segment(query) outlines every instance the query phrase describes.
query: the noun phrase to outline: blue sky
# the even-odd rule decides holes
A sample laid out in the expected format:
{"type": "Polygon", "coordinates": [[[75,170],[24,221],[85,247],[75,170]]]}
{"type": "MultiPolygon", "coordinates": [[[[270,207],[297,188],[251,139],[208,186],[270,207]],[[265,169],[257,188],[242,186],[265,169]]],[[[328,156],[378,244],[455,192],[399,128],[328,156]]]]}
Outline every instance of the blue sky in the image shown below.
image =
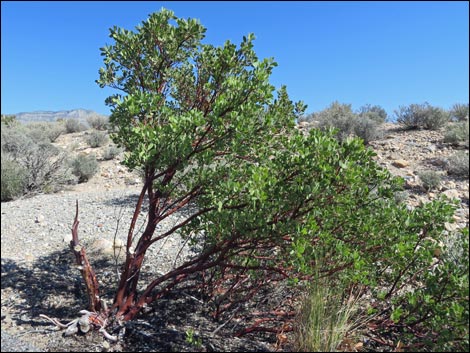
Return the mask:
{"type": "Polygon", "coordinates": [[[132,30],[151,13],[165,7],[174,11],[177,17],[198,18],[207,29],[205,42],[220,46],[227,39],[239,45],[243,36],[251,32],[256,35],[255,50],[259,58],[272,57],[279,63],[271,78],[271,82],[275,87],[285,84],[292,99],[304,101],[309,106],[307,112],[322,110],[335,101],[352,104],[354,110],[367,103],[381,105],[390,114],[401,105],[428,102],[446,109],[458,102],[465,103],[469,101],[469,2],[300,2],[287,1],[273,2],[196,2],[142,1],[98,2],[33,2],[1,1],[1,113],[5,114],[41,110],[91,109],[103,114],[110,114],[109,108],[104,104],[105,98],[115,92],[111,89],[100,89],[95,82],[102,63],[99,48],[111,42],[108,29],[114,25],[132,30]]]}

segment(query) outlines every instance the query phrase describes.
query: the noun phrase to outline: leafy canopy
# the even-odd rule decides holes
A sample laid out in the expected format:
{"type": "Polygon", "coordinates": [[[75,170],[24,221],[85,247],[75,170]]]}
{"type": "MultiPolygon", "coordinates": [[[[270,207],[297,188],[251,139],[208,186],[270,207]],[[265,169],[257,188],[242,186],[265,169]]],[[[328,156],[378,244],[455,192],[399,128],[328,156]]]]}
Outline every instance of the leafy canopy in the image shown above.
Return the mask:
{"type": "Polygon", "coordinates": [[[271,102],[273,87],[269,83],[268,78],[276,64],[272,59],[259,60],[253,50],[253,35],[245,36],[239,48],[228,41],[220,48],[201,43],[206,29],[193,19],[183,20],[174,16],[173,12],[164,9],[160,12],[153,14],[133,32],[114,27],[109,35],[116,43],[101,49],[105,65],[100,71],[100,87],[108,86],[116,88],[127,95],[115,94],[106,100],[113,110],[110,122],[116,131],[115,142],[125,147],[128,152],[127,165],[132,168],[144,166],[158,170],[164,169],[169,165],[185,166],[191,157],[201,153],[201,158],[207,157],[207,150],[225,151],[235,138],[238,142],[256,137],[258,133],[266,127],[293,126],[292,115],[266,114],[265,107],[271,102]]]}

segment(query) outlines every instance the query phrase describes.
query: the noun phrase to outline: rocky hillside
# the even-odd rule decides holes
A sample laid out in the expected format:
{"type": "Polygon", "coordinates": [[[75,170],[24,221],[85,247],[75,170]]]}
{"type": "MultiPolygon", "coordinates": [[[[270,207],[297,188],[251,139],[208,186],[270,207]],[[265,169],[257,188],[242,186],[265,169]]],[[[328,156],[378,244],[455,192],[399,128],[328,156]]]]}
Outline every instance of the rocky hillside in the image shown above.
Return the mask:
{"type": "MultiPolygon", "coordinates": [[[[385,123],[379,127],[382,138],[371,142],[370,146],[377,155],[375,159],[379,164],[387,169],[394,175],[405,179],[405,189],[403,193],[397,196],[410,207],[415,207],[422,203],[426,203],[443,195],[457,201],[458,207],[454,216],[455,223],[445,225],[449,232],[459,228],[465,228],[469,226],[469,206],[468,141],[466,145],[454,145],[444,142],[444,137],[447,130],[452,128],[452,123],[437,131],[429,130],[404,130],[396,123],[385,123]],[[429,188],[430,179],[438,185],[429,188]],[[432,176],[426,178],[425,172],[432,176]],[[459,169],[459,173],[455,173],[455,168],[459,169]]],[[[299,128],[305,131],[314,126],[316,122],[308,123],[299,123],[299,128]]]]}
{"type": "Polygon", "coordinates": [[[449,231],[456,229],[468,227],[469,223],[469,186],[468,163],[468,147],[458,147],[443,142],[445,129],[437,131],[425,130],[417,130],[403,131],[395,124],[383,124],[384,139],[372,142],[371,145],[377,154],[376,160],[394,175],[405,178],[405,201],[412,207],[428,202],[442,195],[458,201],[458,208],[454,216],[455,223],[445,225],[449,231]],[[421,173],[430,171],[439,177],[440,181],[437,186],[429,189],[425,186],[427,181],[421,173]],[[451,172],[457,163],[465,164],[466,159],[467,175],[458,175],[451,172]],[[465,160],[461,159],[458,163],[455,159],[456,155],[462,156],[466,154],[465,160]]]}

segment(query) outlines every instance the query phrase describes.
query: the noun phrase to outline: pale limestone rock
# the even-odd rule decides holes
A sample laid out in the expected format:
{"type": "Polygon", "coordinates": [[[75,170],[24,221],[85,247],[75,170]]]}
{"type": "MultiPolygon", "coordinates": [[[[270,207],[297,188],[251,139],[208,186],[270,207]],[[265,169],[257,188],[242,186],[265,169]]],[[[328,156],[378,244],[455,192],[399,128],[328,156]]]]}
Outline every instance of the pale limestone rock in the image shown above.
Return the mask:
{"type": "Polygon", "coordinates": [[[456,231],[454,230],[458,229],[458,224],[454,223],[445,222],[444,225],[445,229],[448,231],[456,231]]]}
{"type": "Polygon", "coordinates": [[[410,165],[411,164],[407,161],[403,159],[397,159],[392,162],[392,165],[398,168],[404,168],[410,165]]]}
{"type": "Polygon", "coordinates": [[[40,214],[41,215],[37,215],[35,219],[35,223],[43,223],[45,219],[45,217],[44,216],[40,214]]]}
{"type": "Polygon", "coordinates": [[[442,194],[451,199],[460,199],[458,190],[454,189],[450,189],[442,192],[442,194]]]}

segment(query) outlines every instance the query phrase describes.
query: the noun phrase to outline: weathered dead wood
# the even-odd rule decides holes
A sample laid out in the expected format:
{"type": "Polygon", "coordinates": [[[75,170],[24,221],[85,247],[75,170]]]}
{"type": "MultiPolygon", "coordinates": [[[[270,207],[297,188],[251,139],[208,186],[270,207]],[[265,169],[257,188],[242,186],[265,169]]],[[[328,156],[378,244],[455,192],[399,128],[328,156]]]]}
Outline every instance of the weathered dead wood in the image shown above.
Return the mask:
{"type": "Polygon", "coordinates": [[[88,260],[84,246],[79,243],[78,234],[78,227],[79,223],[78,218],[78,199],[76,202],[76,213],[74,221],[72,228],[72,239],[70,243],[71,248],[75,256],[77,265],[80,270],[86,286],[89,303],[89,310],[93,312],[100,312],[102,308],[100,299],[99,290],[99,285],[94,271],[88,260]]]}

